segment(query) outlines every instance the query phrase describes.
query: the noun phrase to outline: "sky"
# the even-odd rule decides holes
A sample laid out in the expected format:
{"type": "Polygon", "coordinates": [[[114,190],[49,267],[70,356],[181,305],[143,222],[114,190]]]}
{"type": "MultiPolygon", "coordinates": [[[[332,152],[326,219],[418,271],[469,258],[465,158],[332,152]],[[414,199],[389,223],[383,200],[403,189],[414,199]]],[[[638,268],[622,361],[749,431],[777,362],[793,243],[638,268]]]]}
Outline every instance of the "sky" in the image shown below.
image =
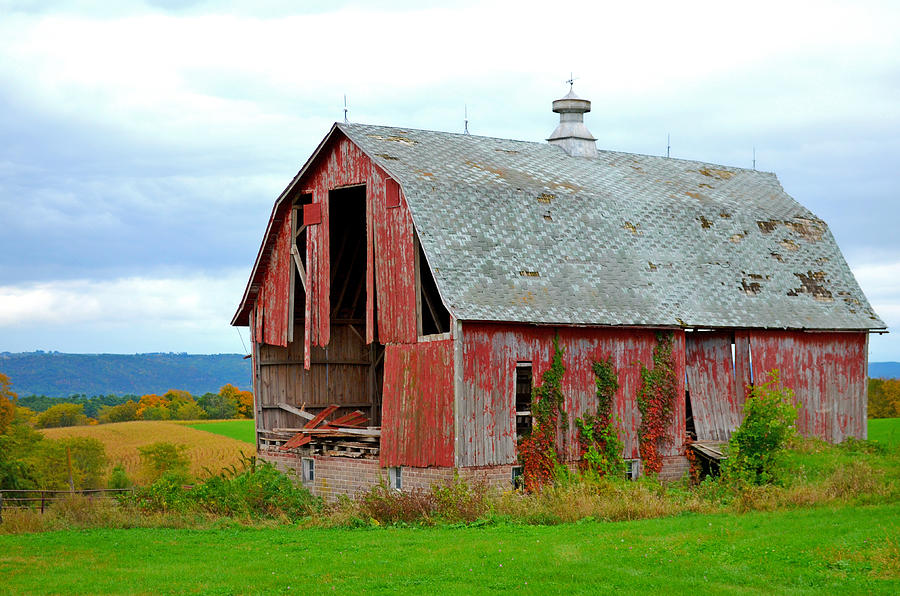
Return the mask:
{"type": "MultiPolygon", "coordinates": [[[[0,351],[247,353],[247,330],[229,327],[250,272],[274,201],[335,121],[342,120],[345,94],[352,122],[462,132],[466,112],[472,134],[543,142],[558,122],[550,103],[568,92],[567,78],[574,72],[576,93],[594,103],[585,121],[603,149],[664,156],[669,134],[672,156],[740,167],[755,167],[776,173],[787,192],[828,223],[874,309],[892,330],[900,324],[900,5],[895,2],[595,2],[461,1],[340,2],[14,1],[0,0],[0,351]]],[[[870,339],[870,361],[900,361],[900,333],[870,339]]]]}

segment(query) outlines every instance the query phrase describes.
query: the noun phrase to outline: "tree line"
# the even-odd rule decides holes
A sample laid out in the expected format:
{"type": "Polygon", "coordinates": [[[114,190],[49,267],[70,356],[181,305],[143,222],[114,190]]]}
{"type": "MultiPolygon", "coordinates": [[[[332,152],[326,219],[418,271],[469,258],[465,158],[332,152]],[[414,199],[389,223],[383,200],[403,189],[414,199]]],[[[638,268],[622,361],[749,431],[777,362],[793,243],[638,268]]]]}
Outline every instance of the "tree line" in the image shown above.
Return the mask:
{"type": "Polygon", "coordinates": [[[161,395],[154,394],[117,396],[111,395],[89,397],[82,395],[75,395],[69,398],[57,398],[33,395],[17,399],[16,415],[38,428],[47,428],[143,420],[186,420],[252,418],[252,394],[227,383],[216,393],[209,392],[197,397],[186,391],[173,389],[161,395]]]}
{"type": "MultiPolygon", "coordinates": [[[[141,420],[160,420],[246,418],[252,417],[252,394],[227,384],[217,393],[207,393],[197,398],[185,391],[171,390],[162,395],[124,396],[75,397],[70,400],[33,395],[19,400],[7,376],[0,372],[0,489],[34,489],[97,488],[103,485],[108,461],[102,441],[88,437],[73,437],[53,440],[35,429],[141,420]],[[22,402],[29,403],[42,411],[23,406],[22,402]],[[86,411],[91,411],[95,416],[88,417],[86,411]]],[[[159,469],[187,471],[187,461],[179,447],[163,443],[157,443],[140,449],[142,465],[160,474],[159,469]]],[[[120,488],[131,484],[120,464],[113,469],[109,481],[110,487],[120,488]]]]}

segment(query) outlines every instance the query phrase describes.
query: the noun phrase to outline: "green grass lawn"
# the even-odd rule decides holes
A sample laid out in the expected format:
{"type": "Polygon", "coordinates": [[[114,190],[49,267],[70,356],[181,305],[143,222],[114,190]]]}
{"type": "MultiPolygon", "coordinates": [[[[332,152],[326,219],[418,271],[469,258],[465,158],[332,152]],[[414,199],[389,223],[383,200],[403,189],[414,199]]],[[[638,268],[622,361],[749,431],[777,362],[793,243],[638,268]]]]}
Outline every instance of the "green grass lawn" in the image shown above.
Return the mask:
{"type": "Polygon", "coordinates": [[[200,422],[188,424],[189,427],[225,436],[246,442],[252,445],[256,445],[254,420],[221,420],[223,421],[200,422]]]}
{"type": "Polygon", "coordinates": [[[149,529],[68,531],[0,536],[0,594],[67,593],[303,593],[486,593],[500,590],[533,593],[655,592],[660,593],[900,593],[900,504],[864,507],[816,508],[739,515],[686,515],[672,518],[616,523],[587,522],[554,526],[501,525],[478,527],[343,529],[237,529],[199,530],[149,529]]]}
{"type": "Polygon", "coordinates": [[[884,419],[868,419],[868,439],[880,442],[890,446],[896,446],[900,445],[900,418],[888,418],[884,419]]]}

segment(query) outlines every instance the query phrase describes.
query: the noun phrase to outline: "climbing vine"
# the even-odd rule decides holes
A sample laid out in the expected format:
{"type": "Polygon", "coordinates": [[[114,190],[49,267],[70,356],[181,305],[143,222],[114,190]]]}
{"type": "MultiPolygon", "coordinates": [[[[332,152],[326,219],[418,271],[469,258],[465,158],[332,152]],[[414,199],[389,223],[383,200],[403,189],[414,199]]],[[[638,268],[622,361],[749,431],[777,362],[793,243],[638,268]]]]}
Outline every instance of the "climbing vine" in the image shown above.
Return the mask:
{"type": "Polygon", "coordinates": [[[520,440],[518,452],[520,461],[523,465],[524,486],[527,491],[536,491],[552,480],[555,468],[560,460],[560,451],[557,445],[557,434],[560,427],[567,428],[567,418],[562,410],[564,401],[560,382],[566,370],[562,360],[563,350],[559,348],[558,336],[553,339],[554,351],[550,367],[543,373],[540,386],[534,387],[532,391],[532,432],[520,440]]]}
{"type": "Polygon", "coordinates": [[[581,469],[603,476],[609,474],[616,475],[624,470],[623,449],[624,445],[617,433],[612,412],[615,394],[619,387],[617,374],[610,358],[605,361],[595,362],[592,367],[595,377],[597,404],[596,414],[587,414],[583,417],[575,419],[581,451],[581,469]]]}
{"type": "Polygon", "coordinates": [[[637,396],[637,401],[641,416],[641,423],[638,434],[640,453],[645,468],[649,473],[658,474],[662,466],[660,451],[668,442],[667,430],[670,426],[674,411],[677,383],[673,358],[673,333],[657,333],[657,345],[653,349],[653,369],[641,368],[642,385],[637,396]]]}

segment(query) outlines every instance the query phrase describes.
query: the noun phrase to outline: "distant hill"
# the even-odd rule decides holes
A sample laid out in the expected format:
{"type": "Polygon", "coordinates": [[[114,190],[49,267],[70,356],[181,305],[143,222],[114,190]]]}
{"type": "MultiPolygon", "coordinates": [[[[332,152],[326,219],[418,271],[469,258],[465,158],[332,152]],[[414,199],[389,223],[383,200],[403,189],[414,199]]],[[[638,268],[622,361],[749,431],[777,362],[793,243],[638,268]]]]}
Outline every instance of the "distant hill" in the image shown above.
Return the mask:
{"type": "Polygon", "coordinates": [[[230,383],[242,389],[251,389],[251,363],[238,354],[192,355],[182,353],[114,354],[72,354],[40,351],[21,353],[0,352],[0,372],[8,376],[12,382],[12,389],[21,396],[33,394],[55,397],[68,397],[75,394],[97,395],[116,394],[161,394],[170,389],[186,390],[195,395],[218,391],[223,385],[230,383]]]}
{"type": "Polygon", "coordinates": [[[900,363],[896,362],[870,362],[868,366],[868,374],[870,378],[900,378],[900,363]]]}

